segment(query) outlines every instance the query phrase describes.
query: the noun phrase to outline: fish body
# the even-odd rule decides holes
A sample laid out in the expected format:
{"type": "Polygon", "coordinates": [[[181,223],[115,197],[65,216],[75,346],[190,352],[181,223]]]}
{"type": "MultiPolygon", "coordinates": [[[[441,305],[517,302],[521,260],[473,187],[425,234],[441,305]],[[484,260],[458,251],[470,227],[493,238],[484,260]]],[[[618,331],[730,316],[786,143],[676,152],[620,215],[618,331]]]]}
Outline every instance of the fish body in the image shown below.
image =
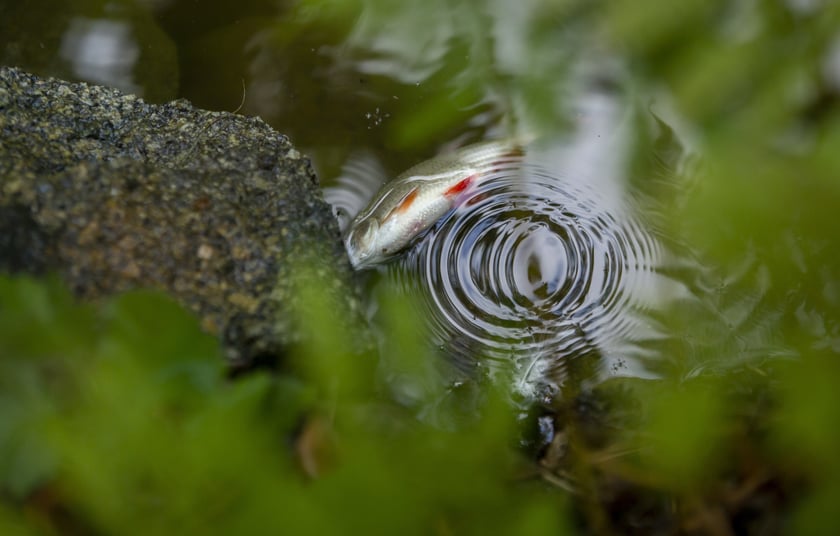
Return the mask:
{"type": "Polygon", "coordinates": [[[355,269],[368,268],[385,261],[405,248],[416,237],[430,227],[466,197],[466,193],[491,172],[503,165],[515,161],[524,154],[521,143],[511,140],[500,140],[480,143],[464,147],[454,152],[438,156],[414,166],[384,185],[373,197],[371,203],[354,218],[345,237],[345,244],[351,263],[355,269]]]}

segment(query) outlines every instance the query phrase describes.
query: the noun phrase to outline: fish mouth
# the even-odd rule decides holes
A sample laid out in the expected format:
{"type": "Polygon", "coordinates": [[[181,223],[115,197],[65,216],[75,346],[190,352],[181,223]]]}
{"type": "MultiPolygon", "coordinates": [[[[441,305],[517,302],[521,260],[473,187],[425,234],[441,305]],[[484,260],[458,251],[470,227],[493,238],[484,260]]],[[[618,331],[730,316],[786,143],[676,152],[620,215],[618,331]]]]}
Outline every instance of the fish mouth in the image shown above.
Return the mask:
{"type": "Polygon", "coordinates": [[[364,258],[361,258],[348,252],[348,258],[353,269],[358,271],[367,268],[364,258]]]}
{"type": "Polygon", "coordinates": [[[358,271],[373,268],[391,258],[391,255],[384,255],[375,250],[354,247],[351,240],[345,241],[345,247],[349,261],[354,270],[358,271]]]}
{"type": "Polygon", "coordinates": [[[361,221],[352,223],[344,239],[345,249],[349,259],[354,269],[358,270],[369,267],[377,262],[377,255],[375,255],[375,250],[371,249],[371,245],[376,243],[376,234],[379,230],[379,223],[374,219],[362,219],[361,221]]]}
{"type": "Polygon", "coordinates": [[[375,267],[378,261],[372,260],[370,256],[360,257],[356,257],[352,255],[348,255],[351,265],[354,270],[359,271],[369,269],[375,267]]]}

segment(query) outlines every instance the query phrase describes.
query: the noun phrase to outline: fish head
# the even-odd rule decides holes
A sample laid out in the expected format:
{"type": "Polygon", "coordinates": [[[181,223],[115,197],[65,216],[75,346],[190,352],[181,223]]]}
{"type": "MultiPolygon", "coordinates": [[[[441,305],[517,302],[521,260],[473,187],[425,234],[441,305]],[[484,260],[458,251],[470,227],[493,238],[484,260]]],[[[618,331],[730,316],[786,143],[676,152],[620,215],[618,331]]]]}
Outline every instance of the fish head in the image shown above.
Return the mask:
{"type": "Polygon", "coordinates": [[[352,223],[345,238],[345,246],[352,265],[357,270],[371,267],[387,260],[406,247],[415,233],[411,233],[411,228],[417,228],[412,219],[409,215],[391,213],[383,222],[371,214],[352,223]]]}
{"type": "Polygon", "coordinates": [[[376,264],[384,259],[378,246],[380,225],[378,220],[374,217],[367,217],[352,223],[345,238],[345,245],[349,259],[355,269],[362,269],[376,264]]]}

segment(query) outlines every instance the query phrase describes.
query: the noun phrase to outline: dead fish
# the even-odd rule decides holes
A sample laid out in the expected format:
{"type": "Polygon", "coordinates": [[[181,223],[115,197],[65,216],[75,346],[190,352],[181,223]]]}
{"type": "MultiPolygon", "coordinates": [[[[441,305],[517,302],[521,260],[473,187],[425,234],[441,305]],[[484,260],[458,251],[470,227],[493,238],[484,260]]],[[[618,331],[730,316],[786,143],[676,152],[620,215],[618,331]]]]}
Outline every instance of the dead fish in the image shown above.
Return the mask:
{"type": "Polygon", "coordinates": [[[406,248],[416,238],[451,210],[469,197],[469,190],[493,171],[505,165],[518,161],[524,154],[523,143],[513,140],[498,140],[474,144],[423,162],[409,169],[384,185],[373,197],[371,203],[354,218],[345,236],[345,245],[352,265],[357,270],[372,267],[389,259],[406,248]]]}

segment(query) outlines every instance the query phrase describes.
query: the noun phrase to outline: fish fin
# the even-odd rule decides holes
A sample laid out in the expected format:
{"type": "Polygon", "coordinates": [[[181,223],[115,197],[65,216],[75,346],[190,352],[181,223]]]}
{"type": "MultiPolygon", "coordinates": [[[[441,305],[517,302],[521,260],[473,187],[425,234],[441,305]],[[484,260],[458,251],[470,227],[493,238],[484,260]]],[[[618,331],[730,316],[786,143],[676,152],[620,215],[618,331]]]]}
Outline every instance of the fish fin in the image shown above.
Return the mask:
{"type": "Polygon", "coordinates": [[[420,190],[416,187],[409,191],[395,207],[386,215],[384,219],[386,220],[396,214],[401,214],[406,212],[411,206],[417,197],[420,190]]]}
{"type": "Polygon", "coordinates": [[[476,175],[470,175],[455,184],[444,192],[444,195],[448,197],[453,197],[465,191],[470,185],[476,177],[476,175]]]}

